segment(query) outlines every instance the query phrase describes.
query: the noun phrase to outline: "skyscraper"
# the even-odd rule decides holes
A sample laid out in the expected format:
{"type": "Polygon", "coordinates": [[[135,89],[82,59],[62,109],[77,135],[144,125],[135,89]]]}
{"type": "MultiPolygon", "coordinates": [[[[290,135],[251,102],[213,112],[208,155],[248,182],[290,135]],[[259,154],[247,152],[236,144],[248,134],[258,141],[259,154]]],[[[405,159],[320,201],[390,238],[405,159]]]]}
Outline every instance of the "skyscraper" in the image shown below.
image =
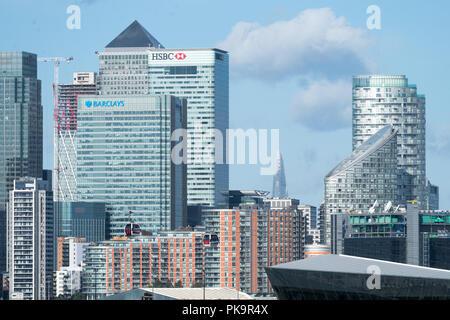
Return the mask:
{"type": "MultiPolygon", "coordinates": [[[[160,95],[171,95],[187,98],[187,200],[189,205],[213,206],[224,200],[220,192],[228,189],[229,179],[228,165],[213,162],[216,153],[214,129],[220,130],[224,137],[229,124],[229,83],[228,53],[218,49],[167,49],[136,21],[135,21],[106,46],[103,52],[98,52],[99,58],[99,93],[109,95],[151,94],[160,95]]],[[[227,156],[224,151],[224,163],[227,156]]]]}
{"type": "Polygon", "coordinates": [[[77,100],[79,95],[96,94],[96,74],[93,72],[75,72],[73,78],[73,84],[58,84],[58,106],[55,112],[55,122],[54,147],[55,153],[54,157],[55,175],[55,181],[54,200],[59,202],[68,201],[74,201],[76,198],[76,144],[77,122],[77,100]]]}
{"type": "Polygon", "coordinates": [[[398,130],[389,125],[381,129],[360,145],[344,160],[335,167],[325,178],[325,217],[326,243],[330,245],[331,225],[331,214],[336,213],[341,213],[347,211],[354,211],[361,212],[370,208],[375,204],[383,206],[389,203],[397,205],[399,196],[398,182],[397,151],[397,134],[398,130]]]}
{"type": "Polygon", "coordinates": [[[439,187],[435,185],[431,184],[430,180],[426,179],[426,204],[425,209],[430,210],[438,210],[439,208],[439,187]]]}
{"type": "Polygon", "coordinates": [[[405,200],[417,200],[424,209],[426,196],[425,185],[425,172],[426,168],[425,155],[425,96],[417,94],[417,87],[408,83],[408,79],[403,75],[362,75],[353,77],[353,146],[354,150],[379,130],[389,124],[398,130],[397,138],[398,162],[399,168],[411,177],[412,182],[410,199],[405,200]]]}
{"type": "Polygon", "coordinates": [[[48,181],[34,178],[21,178],[14,181],[14,188],[9,193],[9,201],[8,208],[9,214],[8,223],[9,267],[9,280],[10,296],[19,294],[26,300],[47,300],[52,292],[53,274],[54,235],[53,231],[53,195],[48,181]]]}
{"type": "MultiPolygon", "coordinates": [[[[41,81],[37,79],[37,55],[26,52],[0,52],[0,112],[1,116],[0,137],[0,226],[6,226],[6,203],[9,197],[8,192],[13,189],[15,179],[26,176],[35,177],[42,177],[42,163],[43,159],[42,146],[43,129],[42,116],[43,109],[41,103],[41,81]]],[[[1,229],[0,234],[0,272],[5,271],[6,261],[6,229],[1,229]]]]}
{"type": "Polygon", "coordinates": [[[171,230],[186,224],[186,165],[182,163],[178,164],[172,161],[172,150],[182,142],[172,141],[173,130],[186,128],[186,101],[172,96],[134,95],[129,96],[115,95],[82,95],[78,100],[77,159],[77,202],[105,202],[107,225],[106,238],[123,235],[125,225],[130,222],[130,218],[144,230],[149,231],[171,230]]]}
{"type": "Polygon", "coordinates": [[[288,195],[286,185],[286,181],[284,168],[284,164],[282,156],[280,152],[278,152],[277,163],[277,171],[273,178],[273,189],[272,196],[275,198],[281,198],[283,199],[288,197],[288,195]]]}

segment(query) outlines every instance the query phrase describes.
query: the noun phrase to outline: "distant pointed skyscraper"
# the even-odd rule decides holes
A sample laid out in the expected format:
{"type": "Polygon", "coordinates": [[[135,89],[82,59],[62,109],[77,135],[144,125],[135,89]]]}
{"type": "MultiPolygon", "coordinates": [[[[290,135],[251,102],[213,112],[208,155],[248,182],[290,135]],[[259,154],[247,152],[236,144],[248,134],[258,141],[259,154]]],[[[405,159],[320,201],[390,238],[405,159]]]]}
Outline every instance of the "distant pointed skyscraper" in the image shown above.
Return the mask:
{"type": "Polygon", "coordinates": [[[288,196],[286,185],[286,180],[285,176],[283,159],[281,154],[279,151],[277,161],[277,171],[273,179],[273,192],[272,196],[274,197],[283,198],[287,198],[288,196]]]}

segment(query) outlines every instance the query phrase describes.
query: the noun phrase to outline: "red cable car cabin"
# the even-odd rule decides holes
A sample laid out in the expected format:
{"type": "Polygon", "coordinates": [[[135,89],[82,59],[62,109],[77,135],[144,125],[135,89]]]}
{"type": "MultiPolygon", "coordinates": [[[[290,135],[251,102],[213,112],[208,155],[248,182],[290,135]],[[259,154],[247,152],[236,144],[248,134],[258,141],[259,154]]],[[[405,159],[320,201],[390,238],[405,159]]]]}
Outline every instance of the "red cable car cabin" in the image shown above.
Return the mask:
{"type": "Polygon", "coordinates": [[[211,245],[217,245],[219,243],[219,239],[217,235],[218,234],[210,234],[208,233],[204,235],[203,240],[203,244],[205,247],[209,247],[211,245]]]}
{"type": "Polygon", "coordinates": [[[128,223],[125,227],[125,235],[127,236],[140,235],[141,233],[141,229],[139,225],[135,223],[128,223]]]}

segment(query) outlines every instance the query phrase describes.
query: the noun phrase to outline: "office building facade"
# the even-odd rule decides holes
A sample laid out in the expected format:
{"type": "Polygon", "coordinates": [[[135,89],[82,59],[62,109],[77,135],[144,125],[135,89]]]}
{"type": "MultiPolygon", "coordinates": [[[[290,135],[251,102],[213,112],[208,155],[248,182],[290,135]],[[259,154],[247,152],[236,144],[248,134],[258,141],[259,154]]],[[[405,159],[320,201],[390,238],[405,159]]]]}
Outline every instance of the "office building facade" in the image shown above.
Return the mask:
{"type": "Polygon", "coordinates": [[[10,195],[8,207],[8,245],[9,249],[8,256],[9,283],[10,297],[18,294],[26,300],[38,300],[49,299],[52,292],[54,255],[53,204],[53,195],[48,182],[35,178],[22,178],[14,181],[14,189],[10,191],[10,195]]]}
{"type": "Polygon", "coordinates": [[[333,214],[332,243],[332,253],[350,255],[362,257],[442,269],[450,269],[450,255],[447,247],[450,243],[450,210],[421,210],[416,202],[408,205],[388,208],[380,208],[374,212],[333,214]]]}
{"type": "Polygon", "coordinates": [[[430,210],[438,210],[439,208],[439,187],[435,185],[431,184],[430,180],[428,178],[426,181],[426,204],[425,209],[430,210]]]}
{"type": "Polygon", "coordinates": [[[174,229],[186,224],[186,164],[172,161],[172,151],[175,146],[183,145],[183,141],[172,141],[172,134],[177,129],[186,128],[186,101],[170,96],[134,95],[130,96],[80,96],[78,100],[77,159],[77,188],[78,202],[105,202],[107,216],[107,238],[122,235],[124,226],[131,219],[145,231],[157,231],[174,229]]]}
{"type": "Polygon", "coordinates": [[[79,95],[95,95],[97,90],[96,83],[96,74],[93,72],[76,72],[73,76],[73,84],[58,84],[58,94],[57,109],[55,110],[54,139],[54,167],[55,177],[54,200],[58,202],[65,202],[75,201],[77,180],[76,169],[77,135],[77,101],[79,95]]]}
{"type": "Polygon", "coordinates": [[[398,130],[389,125],[378,131],[352,152],[352,154],[335,167],[325,178],[326,241],[327,245],[331,243],[331,214],[349,211],[356,211],[361,212],[372,207],[375,204],[382,206],[387,205],[389,202],[394,205],[398,203],[399,192],[398,183],[397,150],[397,134],[398,130]]]}
{"type": "MultiPolygon", "coordinates": [[[[41,81],[37,79],[37,58],[36,54],[25,52],[0,52],[0,107],[1,119],[0,141],[1,145],[0,158],[0,226],[6,227],[6,203],[9,198],[9,191],[13,189],[15,179],[27,176],[34,177],[42,177],[42,166],[43,156],[42,151],[43,127],[42,116],[43,108],[41,102],[41,81]]],[[[0,232],[0,273],[6,269],[6,230],[4,227],[0,232]]]]}
{"type": "Polygon", "coordinates": [[[104,202],[54,202],[55,220],[55,237],[71,237],[84,238],[88,242],[96,242],[106,240],[106,210],[104,202]]]}
{"type": "Polygon", "coordinates": [[[408,174],[412,176],[412,192],[407,200],[417,200],[424,209],[426,196],[425,187],[426,168],[425,149],[425,96],[417,94],[417,86],[408,84],[408,79],[402,75],[362,75],[353,77],[353,120],[352,125],[353,151],[379,130],[387,125],[391,125],[398,130],[397,138],[398,166],[408,174]]]}
{"type": "Polygon", "coordinates": [[[122,95],[139,94],[172,95],[187,99],[187,179],[188,187],[187,196],[188,205],[213,206],[224,199],[219,191],[228,189],[229,180],[228,167],[226,163],[227,156],[225,150],[215,150],[215,128],[225,137],[229,122],[229,78],[228,53],[218,49],[166,49],[146,30],[136,21],[106,46],[103,52],[98,52],[99,58],[99,94],[104,95],[122,95]],[[215,161],[216,152],[223,152],[222,164],[215,161]]]}

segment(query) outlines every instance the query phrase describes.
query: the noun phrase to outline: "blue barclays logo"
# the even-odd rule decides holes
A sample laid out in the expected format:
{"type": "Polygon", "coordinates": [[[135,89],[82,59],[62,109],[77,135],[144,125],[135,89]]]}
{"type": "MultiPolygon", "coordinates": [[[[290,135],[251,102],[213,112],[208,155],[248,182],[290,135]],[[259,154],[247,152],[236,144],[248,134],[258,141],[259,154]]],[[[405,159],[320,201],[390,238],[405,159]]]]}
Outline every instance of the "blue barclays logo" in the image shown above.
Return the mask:
{"type": "Polygon", "coordinates": [[[123,100],[117,101],[108,100],[102,101],[93,101],[87,100],[89,101],[85,101],[85,103],[86,107],[90,108],[91,106],[96,107],[124,107],[124,102],[123,100]]]}

